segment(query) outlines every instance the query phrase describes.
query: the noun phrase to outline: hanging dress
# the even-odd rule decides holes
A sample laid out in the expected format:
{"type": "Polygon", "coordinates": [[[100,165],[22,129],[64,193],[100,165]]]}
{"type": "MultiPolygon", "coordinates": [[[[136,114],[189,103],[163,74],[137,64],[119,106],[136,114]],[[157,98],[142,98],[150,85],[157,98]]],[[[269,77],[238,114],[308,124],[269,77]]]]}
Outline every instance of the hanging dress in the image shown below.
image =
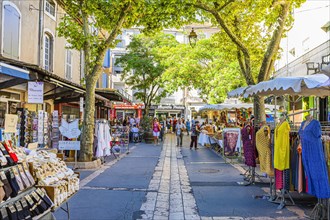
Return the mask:
{"type": "Polygon", "coordinates": [[[100,125],[99,123],[98,128],[97,134],[98,139],[96,153],[96,157],[103,157],[104,155],[105,142],[104,139],[104,128],[101,123],[100,125]]]}
{"type": "Polygon", "coordinates": [[[300,137],[302,146],[302,157],[304,168],[308,183],[308,193],[313,195],[319,198],[330,198],[330,190],[328,178],[328,171],[327,171],[325,159],[323,147],[321,139],[321,127],[319,121],[313,120],[305,127],[306,121],[302,122],[299,132],[300,137]]]}
{"type": "Polygon", "coordinates": [[[268,126],[262,126],[258,131],[256,134],[256,147],[258,152],[260,164],[260,171],[267,174],[269,176],[274,176],[274,172],[272,166],[272,155],[270,147],[270,140],[269,133],[270,135],[270,130],[268,126]],[[264,130],[267,129],[268,131],[268,135],[265,135],[264,130]]]}
{"type": "Polygon", "coordinates": [[[110,128],[108,124],[104,124],[104,133],[105,143],[104,156],[110,156],[111,154],[111,144],[110,146],[111,141],[110,128]]]}
{"type": "Polygon", "coordinates": [[[290,142],[289,137],[290,127],[288,122],[284,120],[284,122],[276,126],[275,131],[275,135],[274,156],[274,168],[279,170],[283,170],[291,168],[290,167],[290,142]]]}
{"type": "Polygon", "coordinates": [[[245,163],[247,166],[256,167],[256,161],[255,148],[253,142],[253,128],[249,125],[248,125],[244,127],[241,132],[242,132],[242,137],[243,147],[244,153],[245,163]]]}

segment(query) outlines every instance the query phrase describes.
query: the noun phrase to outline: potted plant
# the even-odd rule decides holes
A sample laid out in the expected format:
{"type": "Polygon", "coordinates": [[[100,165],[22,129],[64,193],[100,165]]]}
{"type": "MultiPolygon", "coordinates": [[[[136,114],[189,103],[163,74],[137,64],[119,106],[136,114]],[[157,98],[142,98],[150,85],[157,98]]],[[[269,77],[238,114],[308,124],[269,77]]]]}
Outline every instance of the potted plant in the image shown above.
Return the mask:
{"type": "Polygon", "coordinates": [[[153,143],[153,139],[152,126],[152,117],[146,116],[145,114],[141,120],[140,125],[141,131],[142,129],[144,139],[146,143],[153,143]]]}

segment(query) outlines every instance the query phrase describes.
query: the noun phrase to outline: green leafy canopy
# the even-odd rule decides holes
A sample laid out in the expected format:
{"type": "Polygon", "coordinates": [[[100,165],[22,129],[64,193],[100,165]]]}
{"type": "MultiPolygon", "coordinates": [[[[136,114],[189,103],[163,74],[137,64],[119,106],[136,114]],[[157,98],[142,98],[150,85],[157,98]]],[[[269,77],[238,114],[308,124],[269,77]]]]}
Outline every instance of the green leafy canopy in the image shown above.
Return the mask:
{"type": "Polygon", "coordinates": [[[161,53],[171,48],[175,47],[179,44],[173,35],[159,33],[153,36],[147,36],[143,34],[133,36],[131,43],[127,47],[128,52],[115,62],[123,67],[124,71],[122,75],[122,80],[135,91],[134,96],[144,103],[146,107],[149,106],[153,103],[157,103],[170,92],[165,88],[169,87],[170,81],[166,80],[162,77],[163,73],[166,71],[167,67],[162,61],[163,57],[161,53]]]}

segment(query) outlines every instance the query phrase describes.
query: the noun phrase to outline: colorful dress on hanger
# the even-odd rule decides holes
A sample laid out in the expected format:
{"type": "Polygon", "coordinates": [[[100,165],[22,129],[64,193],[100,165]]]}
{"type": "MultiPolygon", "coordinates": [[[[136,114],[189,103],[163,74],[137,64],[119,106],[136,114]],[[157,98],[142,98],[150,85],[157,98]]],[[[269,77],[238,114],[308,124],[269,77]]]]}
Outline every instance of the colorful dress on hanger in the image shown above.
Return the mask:
{"type": "Polygon", "coordinates": [[[289,169],[290,167],[290,142],[289,137],[290,127],[288,122],[284,120],[284,122],[276,126],[275,131],[275,135],[274,156],[274,168],[281,170],[289,169]]]}
{"type": "Polygon", "coordinates": [[[242,137],[243,147],[244,153],[245,163],[247,166],[256,167],[256,159],[255,148],[253,142],[253,136],[254,130],[252,126],[248,125],[244,127],[241,132],[242,132],[242,137]]]}
{"type": "Polygon", "coordinates": [[[328,178],[328,171],[327,171],[325,159],[323,147],[321,139],[321,135],[322,135],[320,123],[316,120],[312,120],[306,127],[304,125],[306,121],[302,122],[299,132],[300,137],[302,146],[302,157],[304,168],[308,182],[308,193],[313,195],[319,198],[330,198],[330,190],[328,178]]]}
{"type": "Polygon", "coordinates": [[[272,166],[272,155],[270,147],[270,140],[269,133],[270,135],[270,130],[268,126],[262,126],[258,131],[256,134],[256,147],[258,152],[260,164],[260,171],[267,174],[269,176],[274,176],[274,172],[272,166]],[[268,135],[265,135],[264,130],[267,129],[268,131],[268,135]]]}

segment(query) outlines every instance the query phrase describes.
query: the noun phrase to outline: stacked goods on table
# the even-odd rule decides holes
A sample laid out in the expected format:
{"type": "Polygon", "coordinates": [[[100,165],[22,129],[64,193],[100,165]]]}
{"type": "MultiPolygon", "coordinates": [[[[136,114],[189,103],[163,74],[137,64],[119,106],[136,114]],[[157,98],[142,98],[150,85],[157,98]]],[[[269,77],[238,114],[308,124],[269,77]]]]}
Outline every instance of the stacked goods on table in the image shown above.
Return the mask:
{"type": "Polygon", "coordinates": [[[54,203],[55,207],[59,206],[62,203],[79,190],[79,176],[73,172],[73,170],[67,167],[64,161],[60,160],[55,153],[48,152],[43,150],[35,152],[35,154],[29,155],[27,159],[29,163],[31,171],[35,178],[38,186],[44,188],[54,203]]]}
{"type": "Polygon", "coordinates": [[[53,209],[59,206],[75,193],[79,190],[79,175],[73,172],[63,161],[56,157],[56,152],[52,152],[38,149],[30,150],[26,148],[13,146],[11,141],[0,142],[0,219],[37,219],[42,217],[53,209]]]}
{"type": "Polygon", "coordinates": [[[214,134],[214,130],[212,125],[207,124],[204,128],[207,132],[207,134],[214,134]]]}
{"type": "Polygon", "coordinates": [[[218,130],[213,137],[216,139],[221,140],[223,139],[223,135],[221,130],[218,130]]]}
{"type": "Polygon", "coordinates": [[[24,154],[24,150],[12,146],[11,141],[0,142],[0,215],[0,219],[35,219],[42,215],[53,207],[53,203],[48,196],[44,189],[35,189],[35,181],[29,170],[29,165],[25,162],[26,154],[24,154]]]}

